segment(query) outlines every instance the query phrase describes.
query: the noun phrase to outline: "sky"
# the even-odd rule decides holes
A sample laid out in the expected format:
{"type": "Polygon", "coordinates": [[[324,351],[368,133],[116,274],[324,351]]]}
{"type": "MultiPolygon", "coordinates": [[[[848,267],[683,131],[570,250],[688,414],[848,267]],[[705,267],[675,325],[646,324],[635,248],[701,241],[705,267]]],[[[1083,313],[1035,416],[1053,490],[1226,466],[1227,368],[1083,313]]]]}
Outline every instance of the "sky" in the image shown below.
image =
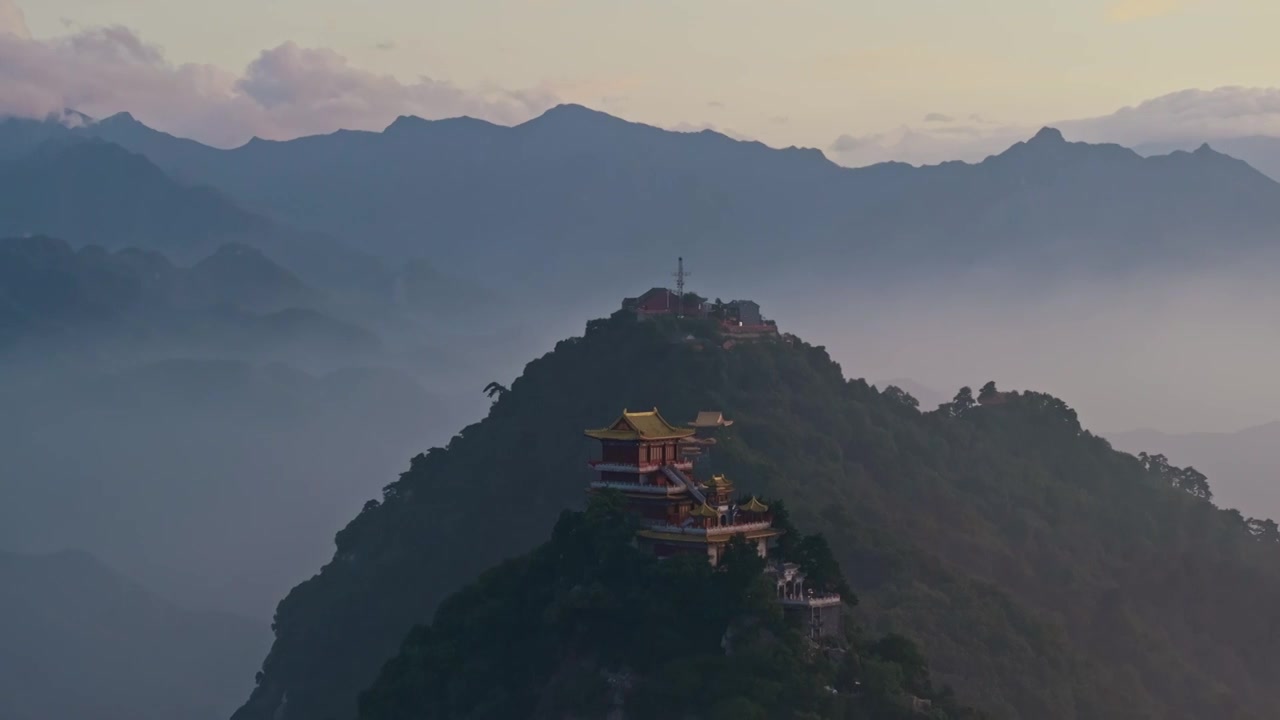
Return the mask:
{"type": "Polygon", "coordinates": [[[984,154],[1034,132],[1040,125],[1077,123],[1079,139],[1134,142],[1210,133],[1280,132],[1280,44],[1274,42],[1280,4],[1271,0],[735,0],[468,0],[221,0],[217,3],[176,0],[0,0],[0,113],[32,114],[70,106],[96,116],[126,110],[162,129],[227,147],[257,136],[282,138],[348,127],[379,130],[401,113],[437,117],[468,113],[503,123],[518,123],[560,102],[576,102],[630,119],[675,129],[712,128],[772,145],[818,147],[845,165],[895,158],[921,162],[984,154]],[[1141,138],[1121,119],[1114,129],[1093,123],[1154,98],[1165,102],[1148,111],[1167,114],[1175,104],[1180,117],[1142,117],[1141,138]],[[1208,105],[1217,113],[1206,119],[1197,108],[1208,105]],[[1184,127],[1190,102],[1196,125],[1184,127]]]}

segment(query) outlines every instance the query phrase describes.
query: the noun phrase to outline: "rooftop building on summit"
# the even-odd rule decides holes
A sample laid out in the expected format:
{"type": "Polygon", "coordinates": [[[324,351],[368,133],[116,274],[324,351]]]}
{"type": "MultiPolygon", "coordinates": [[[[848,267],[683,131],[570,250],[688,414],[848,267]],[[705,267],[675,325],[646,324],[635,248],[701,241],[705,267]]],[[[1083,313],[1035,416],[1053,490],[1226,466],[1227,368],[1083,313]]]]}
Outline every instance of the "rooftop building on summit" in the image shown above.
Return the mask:
{"type": "Polygon", "coordinates": [[[776,323],[762,316],[760,305],[756,302],[746,299],[723,302],[718,299],[712,302],[693,292],[685,292],[685,281],[690,274],[684,270],[683,257],[674,276],[677,280],[677,290],[660,287],[655,287],[637,297],[625,298],[622,303],[622,309],[635,314],[638,319],[650,320],[662,317],[689,318],[715,321],[723,335],[743,340],[772,337],[778,336],[776,323]]]}

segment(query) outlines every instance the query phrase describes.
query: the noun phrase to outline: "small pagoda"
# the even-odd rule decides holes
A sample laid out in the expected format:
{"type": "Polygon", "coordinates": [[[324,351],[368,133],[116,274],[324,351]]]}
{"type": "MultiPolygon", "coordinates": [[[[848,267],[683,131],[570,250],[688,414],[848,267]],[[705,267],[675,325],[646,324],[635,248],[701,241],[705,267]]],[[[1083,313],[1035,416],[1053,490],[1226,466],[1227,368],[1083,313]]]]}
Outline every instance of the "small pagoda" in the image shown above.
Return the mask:
{"type": "Polygon", "coordinates": [[[705,482],[694,478],[692,461],[681,450],[695,434],[695,428],[680,428],[666,421],[656,408],[647,412],[624,412],[615,422],[603,428],[585,431],[586,436],[601,442],[601,459],[589,463],[599,476],[590,483],[589,493],[607,489],[619,491],[626,500],[629,509],[642,523],[636,537],[639,544],[659,557],[687,554],[704,554],[713,565],[718,563],[731,539],[738,535],[755,544],[761,557],[768,557],[769,542],[783,533],[773,526],[773,517],[767,505],[753,497],[746,503],[737,503],[734,484],[723,475],[715,475],[705,482]]]}
{"type": "Polygon", "coordinates": [[[694,429],[694,435],[681,440],[681,446],[682,456],[696,463],[709,460],[711,447],[715,445],[717,441],[713,434],[717,429],[731,427],[734,421],[725,419],[722,412],[716,411],[701,411],[695,419],[687,424],[694,429]]]}

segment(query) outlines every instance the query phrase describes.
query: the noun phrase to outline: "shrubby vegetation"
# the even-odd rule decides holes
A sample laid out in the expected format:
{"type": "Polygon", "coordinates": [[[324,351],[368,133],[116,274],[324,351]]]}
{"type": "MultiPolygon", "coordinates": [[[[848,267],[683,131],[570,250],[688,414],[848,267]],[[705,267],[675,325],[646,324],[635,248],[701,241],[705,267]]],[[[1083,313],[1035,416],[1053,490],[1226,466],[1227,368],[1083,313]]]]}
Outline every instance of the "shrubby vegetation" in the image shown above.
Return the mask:
{"type": "MultiPolygon", "coordinates": [[[[809,643],[795,625],[787,620],[763,571],[765,562],[747,542],[732,542],[722,565],[713,569],[702,557],[688,556],[660,562],[632,545],[633,528],[620,496],[595,497],[585,512],[566,511],[554,527],[551,539],[527,555],[498,566],[443,602],[432,625],[415,628],[360,702],[361,720],[568,718],[603,718],[612,710],[624,711],[626,717],[663,719],[908,718],[926,706],[930,718],[977,718],[977,713],[957,707],[949,691],[934,690],[923,653],[908,639],[894,634],[866,643],[853,630],[820,646],[809,643]]],[[[836,588],[845,584],[820,535],[793,536],[792,551],[809,572],[828,571],[823,583],[836,588]]]]}
{"type": "Polygon", "coordinates": [[[745,491],[784,498],[796,525],[822,532],[860,602],[856,612],[872,635],[899,633],[920,643],[939,682],[954,685],[962,700],[1002,718],[1270,718],[1280,700],[1273,628],[1280,626],[1280,556],[1265,524],[1213,506],[1193,473],[1166,474],[1085,431],[1068,405],[1043,393],[963,392],[936,411],[922,413],[900,394],[886,395],[860,380],[847,380],[825,351],[792,338],[725,348],[695,324],[641,323],[622,315],[590,323],[584,336],[563,341],[498,395],[487,419],[465,429],[447,445],[414,458],[408,470],[338,535],[336,557],[320,574],[295,589],[278,607],[275,643],[256,691],[236,719],[352,717],[357,699],[413,626],[429,622],[438,604],[485,568],[527,551],[545,538],[564,508],[581,506],[593,447],[579,433],[615,418],[620,409],[659,406],[668,418],[680,422],[711,408],[737,421],[712,450],[708,470],[727,473],[745,491]]]}

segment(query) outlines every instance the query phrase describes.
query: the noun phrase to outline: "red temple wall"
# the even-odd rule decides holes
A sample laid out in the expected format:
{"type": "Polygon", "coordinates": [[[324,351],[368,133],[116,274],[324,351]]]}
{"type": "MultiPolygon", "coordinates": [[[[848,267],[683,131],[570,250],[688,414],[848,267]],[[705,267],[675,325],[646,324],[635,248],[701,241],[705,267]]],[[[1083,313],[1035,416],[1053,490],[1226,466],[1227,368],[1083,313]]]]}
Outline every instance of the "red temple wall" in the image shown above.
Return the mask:
{"type": "Polygon", "coordinates": [[[603,446],[602,453],[602,460],[609,463],[630,464],[639,464],[640,457],[639,446],[635,444],[609,443],[603,446]]]}

